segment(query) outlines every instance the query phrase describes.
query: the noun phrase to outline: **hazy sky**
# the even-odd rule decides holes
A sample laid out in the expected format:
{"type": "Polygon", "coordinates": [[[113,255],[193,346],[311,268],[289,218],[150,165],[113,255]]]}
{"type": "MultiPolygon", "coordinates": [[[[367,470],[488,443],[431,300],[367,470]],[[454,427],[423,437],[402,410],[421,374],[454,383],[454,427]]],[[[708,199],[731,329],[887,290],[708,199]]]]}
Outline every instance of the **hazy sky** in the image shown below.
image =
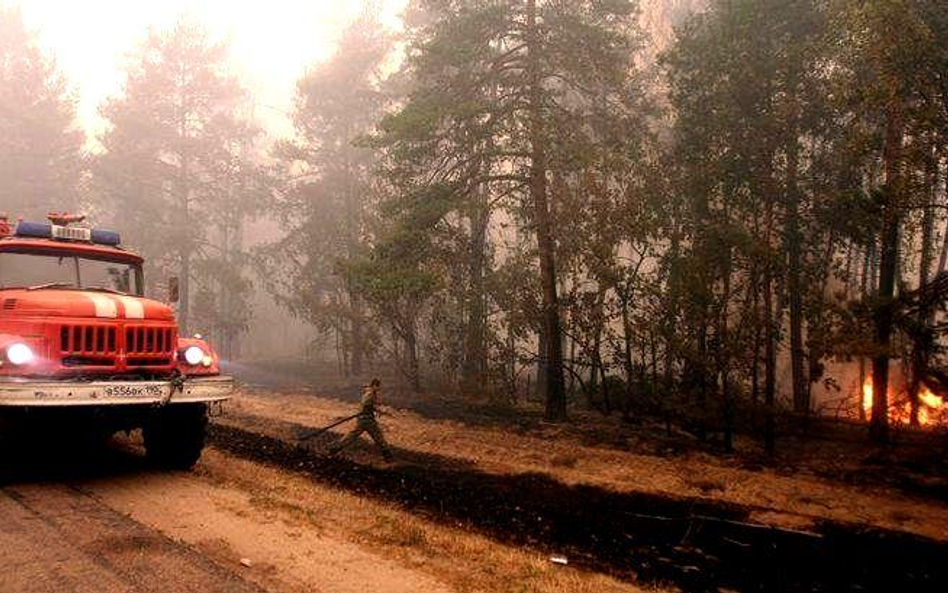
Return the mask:
{"type": "MultiPolygon", "coordinates": [[[[361,2],[320,0],[20,0],[0,0],[0,4],[20,5],[26,25],[38,34],[41,47],[54,57],[78,95],[80,117],[90,134],[102,129],[96,108],[102,99],[121,90],[123,65],[129,53],[143,39],[148,26],[169,27],[181,14],[189,15],[204,23],[216,38],[229,40],[234,71],[252,91],[259,105],[258,115],[274,133],[286,133],[288,124],[282,111],[290,108],[296,81],[308,66],[329,56],[341,30],[361,9],[361,2]]],[[[383,0],[385,22],[397,27],[397,16],[406,0],[383,0]]]]}

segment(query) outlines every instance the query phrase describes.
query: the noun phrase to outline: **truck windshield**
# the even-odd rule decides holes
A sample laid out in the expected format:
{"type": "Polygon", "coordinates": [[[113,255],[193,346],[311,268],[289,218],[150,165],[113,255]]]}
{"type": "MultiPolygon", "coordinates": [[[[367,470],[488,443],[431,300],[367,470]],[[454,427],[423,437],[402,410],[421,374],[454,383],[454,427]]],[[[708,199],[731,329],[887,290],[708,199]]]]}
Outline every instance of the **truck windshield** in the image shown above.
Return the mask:
{"type": "Polygon", "coordinates": [[[130,263],[82,257],[77,255],[0,252],[0,289],[17,288],[41,288],[48,287],[111,291],[138,296],[142,296],[142,274],[140,266],[130,263]]]}

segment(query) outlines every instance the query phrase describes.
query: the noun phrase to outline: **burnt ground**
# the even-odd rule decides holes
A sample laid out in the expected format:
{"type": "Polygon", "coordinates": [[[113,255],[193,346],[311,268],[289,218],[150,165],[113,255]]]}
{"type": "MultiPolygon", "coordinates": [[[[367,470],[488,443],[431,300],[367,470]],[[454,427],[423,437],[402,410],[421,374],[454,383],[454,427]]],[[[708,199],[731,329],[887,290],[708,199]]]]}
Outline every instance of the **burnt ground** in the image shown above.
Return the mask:
{"type": "MultiPolygon", "coordinates": [[[[806,532],[780,529],[749,522],[753,507],[644,493],[622,493],[586,485],[568,485],[541,474],[492,475],[454,458],[396,449],[397,463],[389,466],[373,466],[319,455],[314,449],[233,426],[214,424],[211,429],[211,444],[232,455],[301,473],[313,480],[396,505],[434,521],[470,529],[505,543],[527,546],[548,553],[563,553],[579,566],[647,583],[669,583],[689,591],[739,590],[748,591],[944,591],[948,582],[948,544],[912,535],[825,520],[806,532]]],[[[269,420],[289,435],[304,429],[301,425],[269,420]]]]}
{"type": "MultiPolygon", "coordinates": [[[[650,417],[639,417],[628,423],[616,416],[605,418],[598,413],[574,411],[574,421],[556,426],[561,434],[588,446],[606,447],[622,451],[668,458],[698,452],[727,457],[746,469],[770,468],[783,475],[809,475],[860,488],[888,487],[912,496],[948,503],[948,426],[929,431],[893,425],[891,444],[881,447],[868,442],[866,426],[854,421],[830,418],[810,418],[805,423],[791,417],[779,418],[777,455],[765,455],[755,434],[739,437],[736,451],[723,456],[720,444],[713,438],[699,440],[692,433],[670,428],[665,423],[650,417]]],[[[454,420],[473,427],[497,428],[523,435],[539,435],[547,426],[541,410],[482,402],[407,394],[389,396],[390,403],[430,420],[454,420]]],[[[359,401],[360,389],[355,383],[316,390],[302,385],[279,384],[279,376],[264,375],[265,381],[252,374],[269,394],[311,392],[314,397],[352,403],[359,401]]]]}

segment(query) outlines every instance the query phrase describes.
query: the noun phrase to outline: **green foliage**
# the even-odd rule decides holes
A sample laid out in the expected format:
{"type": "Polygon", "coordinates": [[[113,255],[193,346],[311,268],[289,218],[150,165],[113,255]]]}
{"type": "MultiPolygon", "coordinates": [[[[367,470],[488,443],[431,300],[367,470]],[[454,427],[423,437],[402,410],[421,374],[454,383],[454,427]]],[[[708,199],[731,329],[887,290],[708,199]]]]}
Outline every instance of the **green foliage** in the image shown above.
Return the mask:
{"type": "MultiPolygon", "coordinates": [[[[538,281],[528,240],[537,220],[529,188],[540,143],[550,175],[562,182],[550,191],[554,231],[570,261],[580,220],[569,216],[570,209],[584,207],[583,185],[599,174],[596,183],[627,183],[631,158],[640,153],[646,111],[637,71],[629,66],[638,42],[634,4],[627,2],[538,2],[537,37],[532,50],[526,2],[445,2],[418,1],[409,6],[409,49],[402,77],[409,81],[406,101],[382,120],[372,143],[383,157],[383,177],[393,190],[382,204],[382,214],[393,218],[393,238],[379,257],[389,258],[424,252],[426,270],[439,270],[444,282],[432,284],[432,335],[455,341],[458,334],[436,324],[463,324],[463,348],[431,343],[431,349],[455,362],[440,361],[441,366],[470,378],[485,374],[488,360],[496,362],[507,376],[519,360],[534,360],[537,355],[524,356],[520,343],[539,327],[541,310],[535,291],[522,286],[525,280],[538,281]],[[513,240],[512,251],[499,244],[513,240]],[[539,90],[539,101],[530,93],[539,90]]],[[[623,208],[620,188],[612,194],[614,214],[623,208]]],[[[569,260],[559,266],[563,271],[573,266],[569,260]]],[[[615,255],[612,246],[603,257],[615,255]]]]}

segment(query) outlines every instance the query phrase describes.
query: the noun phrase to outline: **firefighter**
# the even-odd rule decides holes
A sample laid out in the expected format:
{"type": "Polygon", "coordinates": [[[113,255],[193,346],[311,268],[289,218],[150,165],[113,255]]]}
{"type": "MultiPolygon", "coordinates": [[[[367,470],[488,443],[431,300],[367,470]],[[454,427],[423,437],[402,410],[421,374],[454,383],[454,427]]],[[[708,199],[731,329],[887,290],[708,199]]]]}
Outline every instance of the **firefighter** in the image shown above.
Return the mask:
{"type": "Polygon", "coordinates": [[[393,461],[393,455],[385,439],[380,426],[377,421],[376,415],[381,412],[381,394],[380,389],[381,383],[379,379],[373,378],[369,384],[362,389],[361,406],[356,425],[341,441],[330,450],[330,454],[335,455],[359,438],[363,432],[367,432],[373,439],[386,461],[393,461]]]}

